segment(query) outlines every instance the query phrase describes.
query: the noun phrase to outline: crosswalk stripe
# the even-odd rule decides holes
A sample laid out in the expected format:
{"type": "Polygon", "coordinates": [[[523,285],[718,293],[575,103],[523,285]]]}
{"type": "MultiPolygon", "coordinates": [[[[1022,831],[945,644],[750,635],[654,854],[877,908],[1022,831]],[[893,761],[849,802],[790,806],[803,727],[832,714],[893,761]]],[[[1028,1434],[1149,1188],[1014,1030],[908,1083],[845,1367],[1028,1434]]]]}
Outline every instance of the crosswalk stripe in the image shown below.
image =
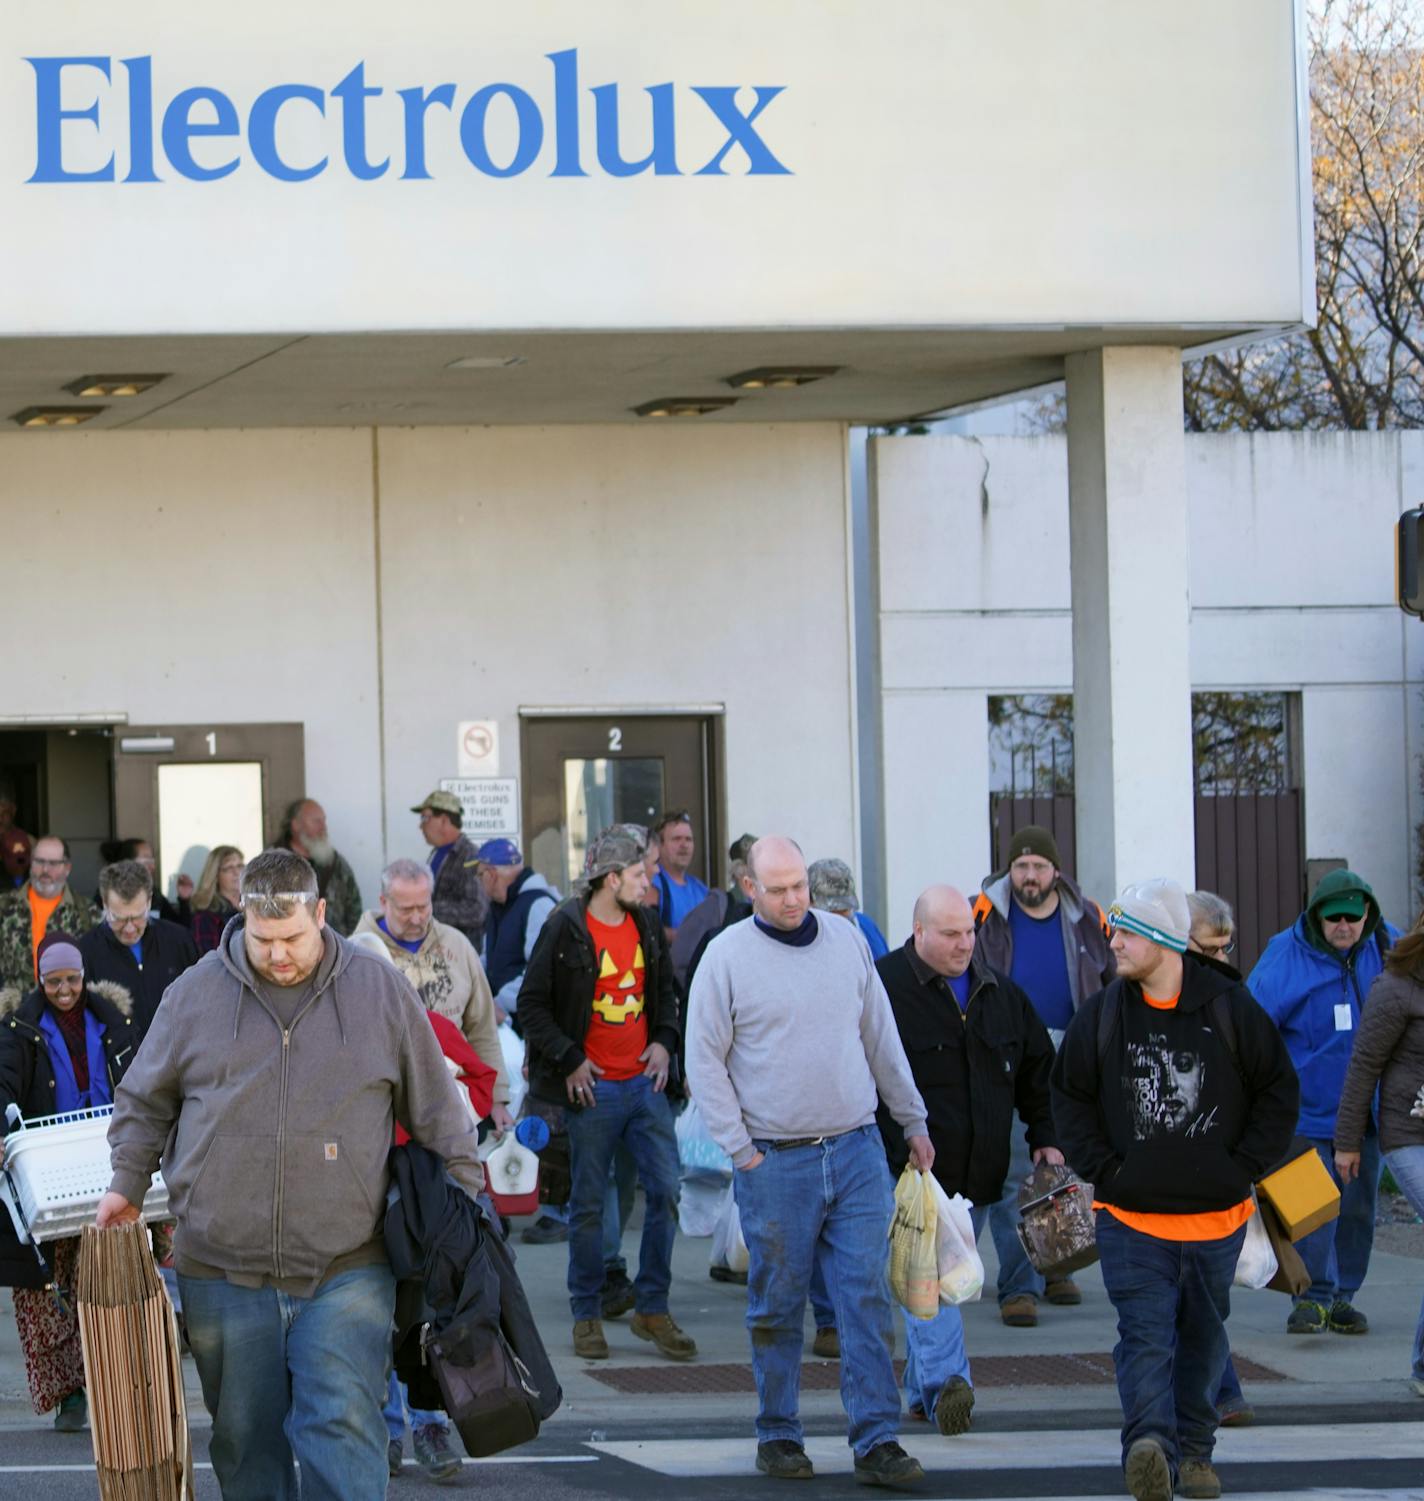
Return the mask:
{"type": "MultiPolygon", "coordinates": [[[[1059,1470],[1114,1466],[1119,1462],[1120,1442],[1117,1429],[975,1432],[948,1440],[926,1430],[901,1433],[902,1440],[929,1472],[967,1472],[1038,1468],[1048,1464],[1059,1470]]],[[[594,1450],[671,1478],[754,1475],[755,1443],[751,1438],[674,1440],[605,1440],[590,1443],[594,1450]]],[[[1229,1465],[1338,1460],[1342,1457],[1341,1430],[1333,1425],[1267,1425],[1254,1428],[1223,1430],[1217,1435],[1216,1462],[1229,1465]]],[[[1349,1453],[1369,1456],[1372,1461],[1417,1460],[1424,1451],[1424,1422],[1349,1424],[1349,1453]]],[[[853,1458],[843,1439],[832,1437],[808,1437],[804,1447],[819,1472],[850,1473],[853,1458]]]]}

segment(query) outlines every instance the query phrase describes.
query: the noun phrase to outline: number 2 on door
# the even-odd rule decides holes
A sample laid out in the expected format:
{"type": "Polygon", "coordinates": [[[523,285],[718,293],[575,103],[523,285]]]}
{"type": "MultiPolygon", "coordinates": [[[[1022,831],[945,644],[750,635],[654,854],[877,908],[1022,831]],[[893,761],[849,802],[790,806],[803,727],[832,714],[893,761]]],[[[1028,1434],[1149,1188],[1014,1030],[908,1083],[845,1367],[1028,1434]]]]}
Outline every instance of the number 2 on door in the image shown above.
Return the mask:
{"type": "Polygon", "coordinates": [[[622,748],[622,727],[614,726],[609,728],[608,735],[608,749],[613,752],[620,752],[622,748]]]}

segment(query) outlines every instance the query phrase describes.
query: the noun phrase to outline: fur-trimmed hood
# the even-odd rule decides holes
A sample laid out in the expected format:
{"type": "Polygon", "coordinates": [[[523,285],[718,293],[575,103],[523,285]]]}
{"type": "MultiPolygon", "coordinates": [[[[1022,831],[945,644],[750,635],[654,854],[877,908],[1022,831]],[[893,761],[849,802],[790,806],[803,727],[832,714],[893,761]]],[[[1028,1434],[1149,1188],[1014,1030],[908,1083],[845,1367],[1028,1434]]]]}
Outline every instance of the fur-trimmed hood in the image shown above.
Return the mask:
{"type": "MultiPolygon", "coordinates": [[[[85,986],[86,1000],[95,999],[108,1003],[122,1018],[129,1019],[133,1016],[133,996],[128,988],[116,982],[101,980],[87,980],[85,986]]],[[[43,994],[38,988],[26,993],[15,987],[0,988],[0,1018],[16,1013],[27,1000],[34,998],[43,1006],[43,994]]]]}

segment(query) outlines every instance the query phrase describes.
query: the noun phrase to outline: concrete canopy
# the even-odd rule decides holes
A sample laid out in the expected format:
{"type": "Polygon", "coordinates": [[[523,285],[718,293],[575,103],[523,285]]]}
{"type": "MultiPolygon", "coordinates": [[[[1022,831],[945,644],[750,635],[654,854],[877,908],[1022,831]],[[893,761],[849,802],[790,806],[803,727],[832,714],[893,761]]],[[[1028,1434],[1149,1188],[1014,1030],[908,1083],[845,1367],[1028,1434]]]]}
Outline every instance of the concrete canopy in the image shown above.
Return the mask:
{"type": "Polygon", "coordinates": [[[739,397],[736,405],[695,420],[702,423],[836,420],[888,424],[1062,379],[1065,356],[1102,346],[1206,342],[1240,336],[1248,330],[1081,327],[1054,329],[747,331],[420,333],[71,338],[0,338],[0,418],[36,406],[77,402],[63,387],[82,376],[162,373],[168,378],[140,396],[94,400],[107,408],[83,430],[637,422],[632,408],[656,398],[699,396],[739,397]],[[837,374],[794,390],[734,391],[725,380],[749,368],[789,365],[838,366],[837,374]],[[455,361],[518,358],[517,365],[450,369],[455,361]]]}

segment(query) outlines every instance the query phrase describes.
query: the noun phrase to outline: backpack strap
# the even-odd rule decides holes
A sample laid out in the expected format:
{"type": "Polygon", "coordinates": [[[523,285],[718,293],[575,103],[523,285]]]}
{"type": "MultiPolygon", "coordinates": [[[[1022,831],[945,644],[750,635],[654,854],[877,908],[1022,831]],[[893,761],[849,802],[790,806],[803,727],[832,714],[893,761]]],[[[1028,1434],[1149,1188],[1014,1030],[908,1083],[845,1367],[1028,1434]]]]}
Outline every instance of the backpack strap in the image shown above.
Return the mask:
{"type": "Polygon", "coordinates": [[[1230,1053],[1233,1065],[1242,1084],[1247,1082],[1240,1060],[1236,1027],[1230,1004],[1226,994],[1218,994],[1212,998],[1209,1007],[1214,1031],[1230,1053]]]}

